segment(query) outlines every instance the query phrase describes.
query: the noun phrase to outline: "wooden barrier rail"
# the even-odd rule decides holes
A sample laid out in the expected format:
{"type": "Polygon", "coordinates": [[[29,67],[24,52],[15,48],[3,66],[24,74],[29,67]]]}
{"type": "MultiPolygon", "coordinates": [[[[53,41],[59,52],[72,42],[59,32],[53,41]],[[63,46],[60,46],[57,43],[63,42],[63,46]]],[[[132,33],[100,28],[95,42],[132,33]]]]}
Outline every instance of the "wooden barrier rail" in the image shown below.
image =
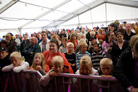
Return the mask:
{"type": "Polygon", "coordinates": [[[41,86],[39,82],[39,81],[42,76],[39,72],[35,71],[33,71],[27,70],[29,71],[19,72],[21,73],[7,72],[0,75],[0,92],[122,92],[123,88],[118,81],[114,78],[103,78],[99,76],[86,76],[82,75],[68,74],[64,74],[64,73],[54,77],[51,81],[48,86],[44,87],[41,86]],[[76,84],[74,86],[74,80],[77,80],[76,84]]]}

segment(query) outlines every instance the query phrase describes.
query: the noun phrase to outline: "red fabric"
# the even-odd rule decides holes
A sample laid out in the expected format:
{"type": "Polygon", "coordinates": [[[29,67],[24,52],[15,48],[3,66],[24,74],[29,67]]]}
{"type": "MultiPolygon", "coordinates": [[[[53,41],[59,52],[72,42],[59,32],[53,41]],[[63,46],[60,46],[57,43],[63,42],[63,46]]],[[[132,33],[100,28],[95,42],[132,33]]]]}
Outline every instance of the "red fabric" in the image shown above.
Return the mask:
{"type": "Polygon", "coordinates": [[[41,36],[39,35],[38,37],[40,41],[41,37],[41,36]]]}
{"type": "MultiPolygon", "coordinates": [[[[74,42],[72,42],[74,45],[74,52],[75,50],[75,49],[78,45],[78,42],[79,41],[75,40],[77,45],[77,46],[76,46],[74,42]]],[[[68,41],[69,42],[71,42],[70,38],[68,41]]]]}
{"type": "Polygon", "coordinates": [[[50,70],[48,65],[46,64],[45,74],[46,73],[50,72],[48,71],[50,70]]]}
{"type": "Polygon", "coordinates": [[[51,70],[53,66],[52,64],[52,60],[54,56],[61,56],[63,58],[64,62],[64,66],[68,66],[69,67],[69,71],[70,73],[74,73],[71,67],[64,54],[60,52],[59,52],[52,54],[51,51],[47,51],[43,52],[43,54],[45,58],[46,63],[49,67],[51,70]]]}
{"type": "Polygon", "coordinates": [[[69,30],[67,30],[67,33],[69,33],[69,30]]]}
{"type": "Polygon", "coordinates": [[[98,34],[97,33],[96,37],[98,40],[102,40],[105,41],[105,34],[100,35],[98,34]]]}

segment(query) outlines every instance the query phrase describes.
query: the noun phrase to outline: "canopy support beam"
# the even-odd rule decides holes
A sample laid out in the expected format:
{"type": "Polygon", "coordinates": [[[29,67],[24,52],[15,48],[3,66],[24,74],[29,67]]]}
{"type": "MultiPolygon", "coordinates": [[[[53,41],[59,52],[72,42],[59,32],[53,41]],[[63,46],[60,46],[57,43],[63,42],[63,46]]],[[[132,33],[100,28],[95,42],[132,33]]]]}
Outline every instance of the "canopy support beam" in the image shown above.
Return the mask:
{"type": "Polygon", "coordinates": [[[1,14],[9,8],[19,1],[20,0],[13,0],[10,2],[2,8],[0,10],[0,14],[1,14]]]}

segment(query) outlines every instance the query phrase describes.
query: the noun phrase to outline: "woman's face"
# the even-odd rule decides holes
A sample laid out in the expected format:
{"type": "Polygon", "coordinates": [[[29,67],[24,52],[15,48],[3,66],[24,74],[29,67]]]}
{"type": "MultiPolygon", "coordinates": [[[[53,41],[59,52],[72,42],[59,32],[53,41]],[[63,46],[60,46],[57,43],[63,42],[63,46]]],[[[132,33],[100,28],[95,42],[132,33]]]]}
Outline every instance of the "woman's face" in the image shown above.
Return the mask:
{"type": "Polygon", "coordinates": [[[76,36],[73,36],[73,39],[76,40],[76,36]]]}
{"type": "Polygon", "coordinates": [[[68,45],[67,49],[70,53],[71,52],[74,50],[74,47],[71,43],[70,45],[68,45]]]}
{"type": "Polygon", "coordinates": [[[121,34],[118,34],[116,37],[116,38],[118,42],[123,41],[123,37],[124,38],[121,34]]]}
{"type": "Polygon", "coordinates": [[[49,49],[52,53],[56,53],[58,49],[57,45],[54,43],[50,43],[49,49]]]}
{"type": "Polygon", "coordinates": [[[97,31],[100,33],[98,34],[102,34],[102,30],[97,31]]]}
{"type": "Polygon", "coordinates": [[[64,46],[67,45],[67,41],[66,40],[62,40],[64,41],[62,42],[64,46]]]}

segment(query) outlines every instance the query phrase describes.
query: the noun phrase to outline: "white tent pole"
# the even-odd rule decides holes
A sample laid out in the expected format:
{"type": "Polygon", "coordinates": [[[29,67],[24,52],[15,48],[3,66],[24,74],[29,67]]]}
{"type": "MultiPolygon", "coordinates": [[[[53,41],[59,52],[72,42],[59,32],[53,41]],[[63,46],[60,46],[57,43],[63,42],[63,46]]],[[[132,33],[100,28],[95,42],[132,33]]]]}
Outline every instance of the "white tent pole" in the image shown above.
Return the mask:
{"type": "Polygon", "coordinates": [[[107,28],[107,3],[105,3],[105,16],[106,26],[107,28]]]}
{"type": "Polygon", "coordinates": [[[80,19],[78,15],[78,26],[80,26],[80,19]]]}
{"type": "Polygon", "coordinates": [[[12,6],[20,0],[13,0],[7,4],[2,8],[0,10],[0,15],[2,13],[12,6]]]}

